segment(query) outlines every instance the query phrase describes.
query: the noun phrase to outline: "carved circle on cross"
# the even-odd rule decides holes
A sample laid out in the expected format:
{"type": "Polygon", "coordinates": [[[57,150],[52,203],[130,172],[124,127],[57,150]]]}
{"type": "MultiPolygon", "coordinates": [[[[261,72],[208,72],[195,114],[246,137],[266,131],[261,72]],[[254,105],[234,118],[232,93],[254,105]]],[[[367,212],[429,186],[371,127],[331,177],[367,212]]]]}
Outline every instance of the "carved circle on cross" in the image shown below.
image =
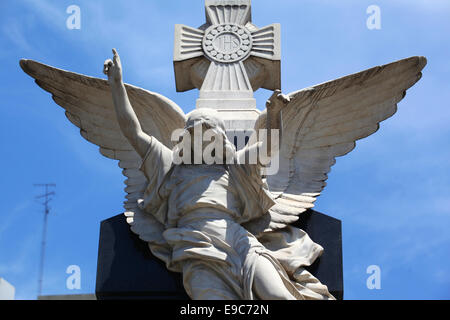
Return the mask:
{"type": "Polygon", "coordinates": [[[250,54],[252,46],[252,36],[250,31],[243,26],[235,24],[222,24],[210,26],[205,32],[205,35],[203,41],[203,49],[207,57],[212,60],[222,63],[231,63],[244,60],[250,54]]]}

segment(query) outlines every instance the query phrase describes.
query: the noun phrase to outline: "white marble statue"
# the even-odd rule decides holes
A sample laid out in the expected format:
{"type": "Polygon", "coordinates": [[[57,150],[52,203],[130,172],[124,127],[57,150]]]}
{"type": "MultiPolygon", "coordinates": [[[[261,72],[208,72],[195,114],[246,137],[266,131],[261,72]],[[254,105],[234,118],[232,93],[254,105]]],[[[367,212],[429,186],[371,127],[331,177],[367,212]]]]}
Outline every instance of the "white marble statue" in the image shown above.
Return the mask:
{"type": "MultiPolygon", "coordinates": [[[[268,129],[269,135],[253,139],[238,152],[225,133],[229,127],[217,107],[218,92],[210,92],[201,99],[199,108],[187,115],[173,102],[163,96],[124,83],[119,55],[113,49],[113,59],[105,61],[104,70],[108,80],[89,77],[57,69],[29,60],[20,60],[21,68],[34,79],[39,86],[53,95],[54,101],[65,109],[67,118],[80,129],[84,138],[100,147],[100,152],[106,157],[118,160],[126,179],[125,216],[133,232],[146,242],[154,255],[165,262],[169,270],[183,273],[184,288],[192,299],[334,299],[327,287],[306,270],[322,253],[323,248],[312,241],[304,231],[290,225],[310,209],[326,185],[327,176],[337,157],[345,155],[354,149],[356,141],[377,132],[380,122],[392,116],[407,90],[419,80],[427,59],[421,57],[413,57],[284,95],[277,89],[267,103],[267,110],[256,117],[254,129],[268,129]],[[219,137],[224,149],[223,162],[193,164],[187,161],[175,163],[173,150],[179,141],[173,141],[172,134],[177,130],[192,134],[195,128],[211,130],[219,137]],[[264,176],[264,165],[276,157],[279,165],[276,174],[264,176]],[[264,150],[254,164],[247,163],[248,154],[254,150],[264,150]],[[272,144],[272,129],[281,129],[281,144],[272,144]]],[[[228,63],[245,67],[242,61],[251,57],[252,47],[239,56],[229,56],[228,62],[211,58],[211,68],[224,67],[228,63]]],[[[237,101],[249,102],[250,97],[246,89],[237,101]]],[[[205,55],[217,56],[210,47],[205,55]]],[[[233,9],[237,2],[246,0],[229,0],[233,9]]],[[[199,148],[205,152],[207,145],[204,141],[199,148]]],[[[211,5],[224,2],[207,0],[211,5]]]]}

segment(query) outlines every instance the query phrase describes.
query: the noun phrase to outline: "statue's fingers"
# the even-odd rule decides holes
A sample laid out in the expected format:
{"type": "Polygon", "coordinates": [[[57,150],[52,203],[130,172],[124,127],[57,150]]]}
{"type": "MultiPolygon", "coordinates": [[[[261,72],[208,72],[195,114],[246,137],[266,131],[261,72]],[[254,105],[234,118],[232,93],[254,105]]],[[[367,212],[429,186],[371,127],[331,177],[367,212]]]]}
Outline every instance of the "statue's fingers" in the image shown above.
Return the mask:
{"type": "Polygon", "coordinates": [[[270,100],[272,100],[278,97],[278,96],[281,92],[282,91],[278,89],[274,91],[272,95],[269,99],[270,100]]]}
{"type": "Polygon", "coordinates": [[[113,55],[113,59],[115,64],[119,61],[120,61],[120,57],[116,49],[114,47],[112,50],[114,57],[113,55]]]}

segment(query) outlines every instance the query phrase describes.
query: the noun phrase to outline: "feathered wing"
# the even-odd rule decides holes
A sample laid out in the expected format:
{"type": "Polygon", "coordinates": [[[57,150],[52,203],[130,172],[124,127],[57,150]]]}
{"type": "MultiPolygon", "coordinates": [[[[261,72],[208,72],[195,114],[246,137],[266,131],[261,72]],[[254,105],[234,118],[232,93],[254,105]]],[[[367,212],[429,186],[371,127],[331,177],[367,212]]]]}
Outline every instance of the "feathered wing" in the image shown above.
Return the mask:
{"type": "MultiPolygon", "coordinates": [[[[423,57],[413,57],[371,69],[289,94],[291,101],[283,110],[283,136],[279,156],[279,174],[266,177],[269,189],[275,197],[277,203],[270,211],[270,218],[267,216],[249,223],[247,227],[255,232],[271,231],[281,229],[298,220],[300,214],[313,207],[316,200],[326,185],[327,175],[336,161],[336,157],[345,155],[354,149],[356,141],[375,133],[379,128],[379,124],[396,113],[397,105],[405,96],[407,90],[420,80],[427,60],[423,57]]],[[[262,113],[255,126],[256,130],[265,127],[266,113],[262,113]]]]}
{"type": "MultiPolygon", "coordinates": [[[[142,196],[148,183],[146,177],[140,170],[141,158],[123,135],[117,121],[109,85],[106,80],[86,76],[58,69],[30,60],[21,60],[20,65],[27,74],[34,78],[36,83],[43,89],[51,93],[55,102],[65,109],[67,118],[75,125],[80,128],[80,133],[86,140],[99,146],[101,154],[111,159],[119,160],[119,167],[123,169],[123,173],[126,178],[125,182],[127,195],[124,204],[126,211],[127,220],[132,230],[144,240],[155,246],[160,246],[163,252],[165,248],[165,242],[162,237],[163,226],[150,215],[143,213],[139,208],[137,202],[142,196]]],[[[171,135],[173,130],[184,127],[185,121],[185,116],[183,112],[175,103],[160,95],[131,85],[126,85],[130,101],[141,123],[143,130],[160,141],[168,147],[172,149],[171,135]]]]}

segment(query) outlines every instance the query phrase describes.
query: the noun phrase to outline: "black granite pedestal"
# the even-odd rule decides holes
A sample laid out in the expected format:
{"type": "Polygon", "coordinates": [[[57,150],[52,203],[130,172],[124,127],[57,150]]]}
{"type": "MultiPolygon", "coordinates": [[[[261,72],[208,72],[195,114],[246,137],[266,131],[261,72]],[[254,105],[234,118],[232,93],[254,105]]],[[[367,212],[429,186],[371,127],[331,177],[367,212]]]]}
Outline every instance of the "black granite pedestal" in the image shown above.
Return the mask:
{"type": "MultiPolygon", "coordinates": [[[[152,255],[146,243],[140,240],[136,235],[132,233],[123,215],[122,214],[106,220],[101,223],[98,259],[96,289],[97,300],[120,299],[189,299],[183,287],[181,274],[169,272],[166,268],[164,263],[152,255]]],[[[308,233],[312,240],[324,247],[325,252],[308,270],[313,274],[323,283],[327,285],[331,293],[338,299],[343,299],[343,276],[342,253],[341,221],[315,211],[310,210],[302,215],[301,220],[295,225],[308,233]]]]}

